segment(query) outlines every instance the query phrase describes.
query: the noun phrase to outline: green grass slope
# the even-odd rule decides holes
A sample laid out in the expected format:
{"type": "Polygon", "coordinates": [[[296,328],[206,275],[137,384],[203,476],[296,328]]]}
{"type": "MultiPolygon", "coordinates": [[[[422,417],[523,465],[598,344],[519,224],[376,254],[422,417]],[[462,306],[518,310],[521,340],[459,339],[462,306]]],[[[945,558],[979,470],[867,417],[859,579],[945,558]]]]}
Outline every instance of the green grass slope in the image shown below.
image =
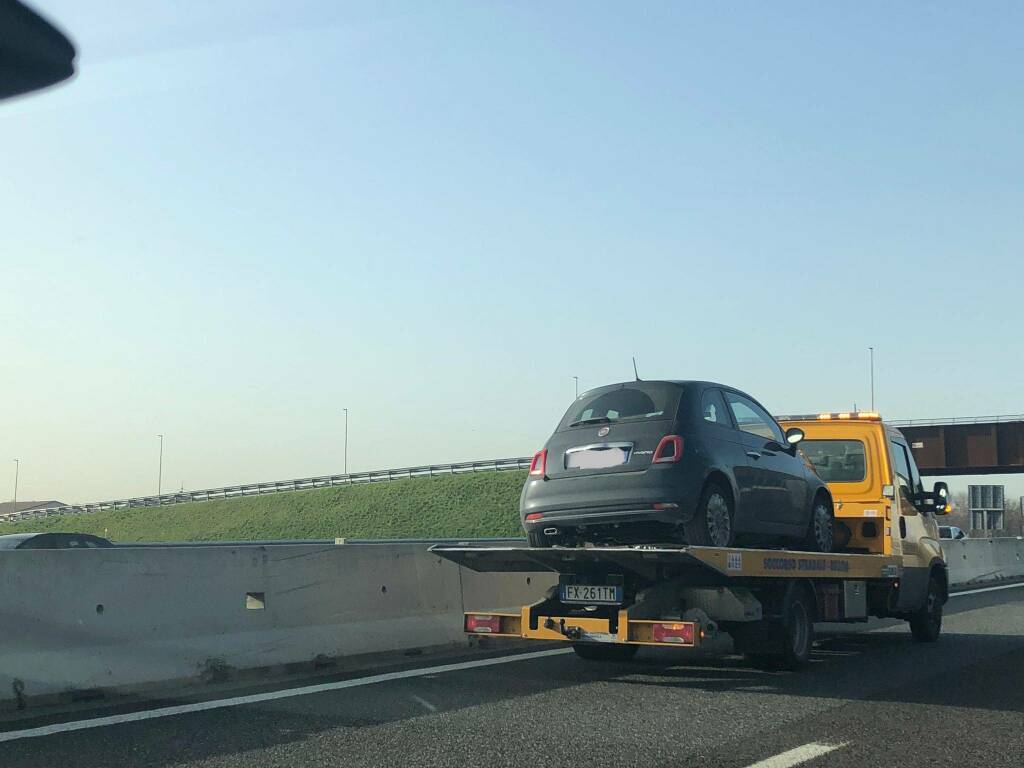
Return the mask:
{"type": "Polygon", "coordinates": [[[526,471],[506,471],[428,478],[417,478],[353,486],[277,493],[260,496],[52,517],[12,524],[0,524],[0,534],[28,531],[71,531],[96,534],[117,541],[169,541],[291,539],[316,538],[422,538],[523,536],[518,517],[518,498],[526,476],[526,471]]]}

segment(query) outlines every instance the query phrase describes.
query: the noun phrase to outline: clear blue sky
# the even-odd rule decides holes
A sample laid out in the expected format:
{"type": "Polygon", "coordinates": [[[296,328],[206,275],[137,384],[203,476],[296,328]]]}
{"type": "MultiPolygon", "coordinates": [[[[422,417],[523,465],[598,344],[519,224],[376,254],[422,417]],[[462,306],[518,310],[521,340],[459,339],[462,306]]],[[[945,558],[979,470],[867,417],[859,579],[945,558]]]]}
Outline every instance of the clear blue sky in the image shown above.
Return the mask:
{"type": "Polygon", "coordinates": [[[633,353],[644,377],[715,378],[749,390],[777,413],[868,405],[868,345],[877,347],[877,408],[892,419],[1024,412],[1022,347],[1024,224],[1024,7],[1020,3],[666,4],[559,3],[107,2],[40,0],[36,5],[67,29],[80,48],[79,77],[55,90],[0,105],[3,158],[0,179],[0,445],[2,498],[9,498],[13,456],[23,462],[19,497],[82,501],[155,491],[158,433],[165,433],[164,488],[192,488],[341,471],[343,407],[351,409],[350,470],[526,454],[541,445],[572,397],[574,374],[588,387],[630,377],[633,353]]]}

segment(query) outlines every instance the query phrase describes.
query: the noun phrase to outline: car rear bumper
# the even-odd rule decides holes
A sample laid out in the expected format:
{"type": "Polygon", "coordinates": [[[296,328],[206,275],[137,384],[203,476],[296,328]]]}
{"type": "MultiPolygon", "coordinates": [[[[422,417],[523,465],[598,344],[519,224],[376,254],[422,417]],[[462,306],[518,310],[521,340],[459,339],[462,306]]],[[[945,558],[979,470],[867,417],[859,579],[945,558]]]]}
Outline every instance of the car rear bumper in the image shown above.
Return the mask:
{"type": "Polygon", "coordinates": [[[610,526],[646,522],[664,524],[674,526],[689,520],[692,512],[684,512],[679,507],[658,509],[650,508],[624,509],[618,506],[613,508],[554,510],[544,513],[531,513],[542,515],[538,518],[523,521],[527,530],[535,530],[553,526],[569,528],[573,527],[610,526]]]}
{"type": "Polygon", "coordinates": [[[520,506],[521,521],[528,531],[549,526],[603,526],[650,523],[678,526],[691,518],[697,505],[703,482],[703,469],[694,462],[687,466],[678,465],[652,468],[641,472],[619,473],[550,479],[530,478],[524,488],[520,506]],[[539,514],[541,518],[526,520],[539,514]]]}

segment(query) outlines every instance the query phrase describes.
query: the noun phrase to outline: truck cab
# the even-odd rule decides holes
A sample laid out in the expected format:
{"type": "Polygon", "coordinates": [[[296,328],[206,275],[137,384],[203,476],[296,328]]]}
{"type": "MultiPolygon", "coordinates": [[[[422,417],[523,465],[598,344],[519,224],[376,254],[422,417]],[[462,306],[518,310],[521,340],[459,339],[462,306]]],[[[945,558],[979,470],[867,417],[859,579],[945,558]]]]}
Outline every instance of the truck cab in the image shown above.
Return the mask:
{"type": "Polygon", "coordinates": [[[779,422],[785,428],[798,427],[805,435],[800,449],[832,491],[837,544],[849,552],[892,555],[902,558],[903,572],[896,609],[911,610],[925,599],[931,578],[940,580],[943,602],[948,595],[948,581],[936,516],[947,513],[948,486],[939,481],[931,491],[926,491],[908,443],[900,431],[886,424],[876,412],[855,412],[780,417],[779,422]]]}

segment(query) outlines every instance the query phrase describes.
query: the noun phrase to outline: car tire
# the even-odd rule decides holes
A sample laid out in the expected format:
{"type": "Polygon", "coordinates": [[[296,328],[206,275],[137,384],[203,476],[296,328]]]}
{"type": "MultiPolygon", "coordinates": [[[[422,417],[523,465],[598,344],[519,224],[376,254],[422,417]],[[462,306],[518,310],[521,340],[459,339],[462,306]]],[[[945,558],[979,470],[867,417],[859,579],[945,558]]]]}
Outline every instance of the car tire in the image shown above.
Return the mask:
{"type": "Polygon", "coordinates": [[[628,662],[634,658],[639,649],[636,645],[613,644],[607,643],[574,643],[572,647],[577,656],[582,659],[589,661],[620,662],[628,662]]]}
{"type": "Polygon", "coordinates": [[[914,640],[918,642],[935,642],[940,635],[943,615],[942,585],[934,575],[929,581],[928,590],[924,606],[909,618],[910,629],[914,640]]]}
{"type": "Polygon", "coordinates": [[[694,546],[711,546],[726,547],[733,546],[735,542],[734,511],[731,497],[719,484],[712,482],[705,487],[693,516],[684,526],[687,543],[694,546]]]}
{"type": "Polygon", "coordinates": [[[826,496],[818,495],[813,501],[804,544],[807,550],[816,552],[829,553],[836,551],[836,537],[834,511],[831,502],[826,496]]]}

